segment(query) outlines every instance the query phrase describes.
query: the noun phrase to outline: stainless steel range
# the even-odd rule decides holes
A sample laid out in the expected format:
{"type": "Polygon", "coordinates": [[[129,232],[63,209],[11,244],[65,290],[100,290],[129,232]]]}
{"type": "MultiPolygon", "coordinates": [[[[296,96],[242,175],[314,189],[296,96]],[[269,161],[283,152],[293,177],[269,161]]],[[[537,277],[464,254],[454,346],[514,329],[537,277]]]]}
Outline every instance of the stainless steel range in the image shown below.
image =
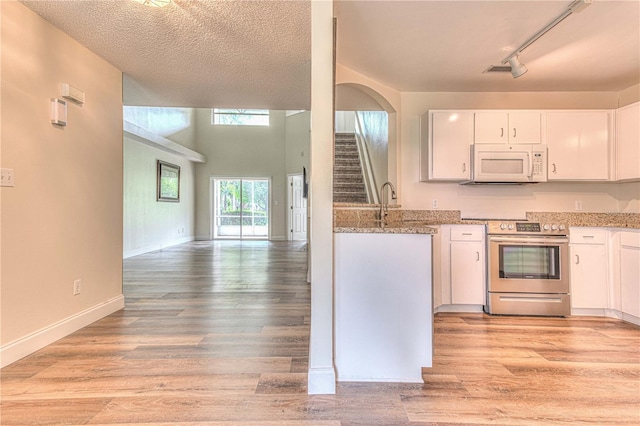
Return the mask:
{"type": "Polygon", "coordinates": [[[568,227],[563,224],[544,224],[526,221],[502,220],[504,221],[490,221],[487,226],[488,262],[487,304],[484,310],[490,314],[558,316],[570,316],[568,245],[568,227]]]}

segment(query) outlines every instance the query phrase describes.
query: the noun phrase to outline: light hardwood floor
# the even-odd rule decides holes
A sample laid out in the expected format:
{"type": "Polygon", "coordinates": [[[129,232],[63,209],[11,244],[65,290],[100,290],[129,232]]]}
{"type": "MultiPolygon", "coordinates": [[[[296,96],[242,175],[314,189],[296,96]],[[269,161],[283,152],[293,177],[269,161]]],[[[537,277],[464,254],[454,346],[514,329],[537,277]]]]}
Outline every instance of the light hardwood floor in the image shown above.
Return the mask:
{"type": "Polygon", "coordinates": [[[499,424],[504,425],[573,424],[640,424],[640,328],[617,320],[587,317],[557,318],[492,317],[482,314],[436,314],[434,367],[423,371],[424,384],[383,384],[339,383],[336,395],[308,396],[306,385],[309,333],[310,295],[306,277],[306,250],[299,242],[195,242],[124,260],[126,308],[67,337],[30,356],[0,370],[1,397],[0,420],[1,425],[65,424],[238,425],[391,425],[499,424]]]}

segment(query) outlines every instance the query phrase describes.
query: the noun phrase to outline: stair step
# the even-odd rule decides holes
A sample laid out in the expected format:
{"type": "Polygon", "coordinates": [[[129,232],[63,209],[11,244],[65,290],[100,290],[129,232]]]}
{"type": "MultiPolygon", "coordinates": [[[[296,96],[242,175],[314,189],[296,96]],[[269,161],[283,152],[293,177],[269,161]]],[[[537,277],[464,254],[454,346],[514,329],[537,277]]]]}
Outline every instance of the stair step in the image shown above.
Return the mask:
{"type": "Polygon", "coordinates": [[[347,195],[342,194],[338,194],[334,193],[333,201],[335,202],[342,203],[363,203],[363,204],[368,202],[366,196],[357,196],[346,194],[347,195]]]}

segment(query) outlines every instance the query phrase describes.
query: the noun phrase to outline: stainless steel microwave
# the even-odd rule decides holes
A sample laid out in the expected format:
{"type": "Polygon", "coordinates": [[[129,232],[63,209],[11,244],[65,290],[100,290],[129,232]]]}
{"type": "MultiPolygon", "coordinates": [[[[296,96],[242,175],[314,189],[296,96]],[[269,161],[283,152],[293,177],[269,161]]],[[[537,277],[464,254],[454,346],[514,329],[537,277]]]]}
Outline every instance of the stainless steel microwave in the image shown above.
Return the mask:
{"type": "Polygon", "coordinates": [[[547,146],[540,144],[472,144],[471,149],[472,182],[477,183],[534,183],[547,181],[547,146]]]}

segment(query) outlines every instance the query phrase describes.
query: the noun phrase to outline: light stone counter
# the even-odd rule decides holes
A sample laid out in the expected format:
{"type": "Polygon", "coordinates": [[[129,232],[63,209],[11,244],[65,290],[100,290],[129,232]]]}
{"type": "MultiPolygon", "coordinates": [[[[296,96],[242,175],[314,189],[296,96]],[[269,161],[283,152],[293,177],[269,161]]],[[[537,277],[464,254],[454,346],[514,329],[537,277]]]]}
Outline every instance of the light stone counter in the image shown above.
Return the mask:
{"type": "MultiPolygon", "coordinates": [[[[399,205],[389,211],[389,224],[384,230],[380,227],[378,217],[379,208],[371,207],[360,204],[344,208],[340,205],[335,205],[334,212],[334,232],[339,233],[351,232],[374,233],[436,233],[434,226],[446,224],[450,225],[463,224],[486,224],[488,220],[478,219],[462,219],[459,210],[402,210],[399,205]]],[[[597,213],[575,212],[527,212],[526,217],[529,221],[553,224],[554,223],[562,223],[568,226],[583,227],[600,227],[640,229],[640,213],[597,213]]]]}

